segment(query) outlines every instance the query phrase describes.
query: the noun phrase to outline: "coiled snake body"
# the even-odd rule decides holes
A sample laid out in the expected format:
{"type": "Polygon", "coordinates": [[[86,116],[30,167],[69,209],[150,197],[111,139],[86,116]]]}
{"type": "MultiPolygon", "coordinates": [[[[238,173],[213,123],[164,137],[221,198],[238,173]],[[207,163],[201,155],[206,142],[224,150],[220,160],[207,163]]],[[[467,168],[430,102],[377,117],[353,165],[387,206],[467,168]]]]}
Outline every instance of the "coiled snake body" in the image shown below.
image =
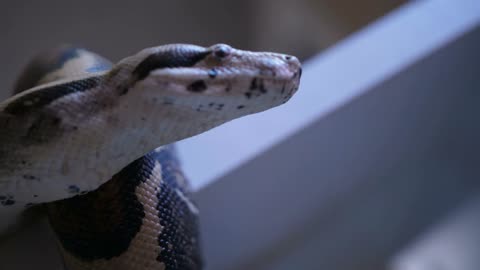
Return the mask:
{"type": "Polygon", "coordinates": [[[294,57],[275,53],[242,51],[223,44],[206,47],[182,44],[172,44],[143,50],[112,66],[109,61],[89,51],[65,46],[44,53],[33,60],[20,77],[13,96],[0,104],[0,233],[13,229],[25,209],[38,204],[45,204],[63,256],[66,269],[202,269],[198,236],[197,219],[198,210],[189,197],[189,186],[181,171],[171,143],[198,134],[235,118],[269,109],[286,102],[297,91],[301,74],[300,62],[294,57]]]}

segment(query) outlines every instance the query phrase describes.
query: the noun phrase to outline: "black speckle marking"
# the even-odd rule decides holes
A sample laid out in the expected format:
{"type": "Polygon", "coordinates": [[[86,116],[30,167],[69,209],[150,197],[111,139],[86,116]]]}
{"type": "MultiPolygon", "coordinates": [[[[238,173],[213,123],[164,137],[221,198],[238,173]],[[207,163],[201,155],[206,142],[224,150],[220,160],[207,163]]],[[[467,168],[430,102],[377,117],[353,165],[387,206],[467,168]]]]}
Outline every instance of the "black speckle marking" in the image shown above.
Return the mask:
{"type": "Polygon", "coordinates": [[[250,92],[246,92],[245,95],[247,99],[250,99],[252,95],[252,93],[250,92]]]}
{"type": "Polygon", "coordinates": [[[211,107],[215,105],[215,103],[211,102],[213,103],[209,103],[208,106],[211,107]]]}
{"type": "Polygon", "coordinates": [[[14,197],[10,195],[5,195],[7,196],[1,196],[0,199],[0,204],[4,206],[10,206],[15,204],[15,202],[14,197]]]}
{"type": "Polygon", "coordinates": [[[258,87],[258,78],[254,77],[256,78],[252,79],[249,89],[252,90],[256,90],[258,87]]]}
{"type": "Polygon", "coordinates": [[[76,194],[80,193],[80,188],[78,186],[74,185],[70,185],[69,187],[68,185],[67,191],[71,194],[76,194]]]}
{"type": "Polygon", "coordinates": [[[218,73],[213,67],[212,69],[208,71],[208,76],[212,79],[216,78],[218,74],[218,73]]]}
{"type": "Polygon", "coordinates": [[[206,86],[205,81],[201,80],[196,80],[198,81],[195,81],[189,85],[187,86],[187,90],[193,92],[202,92],[206,90],[207,88],[207,84],[206,86]]]}
{"type": "Polygon", "coordinates": [[[216,108],[218,110],[222,110],[224,106],[224,104],[218,104],[216,108]]]}
{"type": "Polygon", "coordinates": [[[36,194],[34,194],[33,197],[36,198],[39,196],[36,194]]]}
{"type": "Polygon", "coordinates": [[[267,93],[267,89],[265,87],[264,82],[262,79],[259,84],[259,91],[263,94],[267,93]]]}
{"type": "Polygon", "coordinates": [[[9,199],[6,200],[1,202],[2,205],[6,206],[10,206],[15,204],[15,200],[9,199]]]}
{"type": "Polygon", "coordinates": [[[23,175],[23,178],[27,180],[41,180],[36,177],[32,175],[23,175]]]}
{"type": "Polygon", "coordinates": [[[142,80],[150,74],[150,72],[156,69],[168,68],[183,67],[189,67],[193,66],[200,61],[210,54],[210,51],[200,47],[192,46],[180,48],[175,48],[171,50],[161,51],[157,53],[152,54],[145,59],[134,69],[133,74],[137,79],[137,81],[142,80]]]}
{"type": "Polygon", "coordinates": [[[20,135],[21,138],[24,139],[24,144],[38,144],[45,143],[51,140],[62,133],[62,130],[68,130],[68,127],[59,127],[61,121],[59,117],[54,114],[56,113],[46,110],[48,111],[40,111],[36,114],[34,119],[26,131],[26,132],[20,135]]]}
{"type": "Polygon", "coordinates": [[[249,99],[254,92],[256,97],[260,96],[262,94],[268,93],[267,92],[267,90],[262,79],[259,79],[255,77],[251,82],[250,85],[248,94],[247,99],[248,97],[249,99]]]}
{"type": "Polygon", "coordinates": [[[242,109],[246,106],[242,105],[240,105],[236,107],[238,108],[236,109],[242,109]]]}

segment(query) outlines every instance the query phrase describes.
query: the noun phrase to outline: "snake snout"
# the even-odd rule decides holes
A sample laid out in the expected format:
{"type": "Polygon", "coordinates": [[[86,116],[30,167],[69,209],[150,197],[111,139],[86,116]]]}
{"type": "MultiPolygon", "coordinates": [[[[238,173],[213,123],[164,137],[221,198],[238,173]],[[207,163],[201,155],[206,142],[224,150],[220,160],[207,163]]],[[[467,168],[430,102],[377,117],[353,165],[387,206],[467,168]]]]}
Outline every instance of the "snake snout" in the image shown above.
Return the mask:
{"type": "Polygon", "coordinates": [[[294,56],[282,54],[272,53],[259,53],[261,54],[256,56],[257,61],[255,66],[258,68],[260,76],[266,79],[271,79],[275,80],[288,81],[294,80],[301,75],[301,64],[299,60],[294,56]]]}

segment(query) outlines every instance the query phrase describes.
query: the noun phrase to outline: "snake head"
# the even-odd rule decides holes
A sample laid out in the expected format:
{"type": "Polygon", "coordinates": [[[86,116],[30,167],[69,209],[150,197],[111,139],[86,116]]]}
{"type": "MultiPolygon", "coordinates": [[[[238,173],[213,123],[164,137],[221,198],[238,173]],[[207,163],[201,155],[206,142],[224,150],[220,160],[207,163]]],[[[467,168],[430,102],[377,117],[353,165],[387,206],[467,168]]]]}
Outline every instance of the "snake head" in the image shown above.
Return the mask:
{"type": "Polygon", "coordinates": [[[174,110],[176,115],[180,112],[187,115],[189,119],[198,119],[200,124],[205,119],[217,119],[223,122],[242,116],[262,111],[284,103],[297,91],[301,75],[301,64],[295,56],[266,52],[254,52],[239,50],[225,44],[217,44],[210,47],[205,47],[183,44],[172,44],[143,50],[136,55],[118,65],[132,65],[132,77],[128,84],[129,92],[142,93],[146,99],[154,99],[158,101],[160,106],[174,110]]]}
{"type": "MultiPolygon", "coordinates": [[[[172,44],[143,50],[121,61],[108,70],[90,69],[105,61],[83,50],[57,50],[51,68],[47,68],[42,76],[29,81],[30,88],[0,103],[0,165],[0,195],[5,197],[4,203],[10,205],[14,201],[20,206],[63,199],[76,195],[78,191],[90,191],[99,187],[128,164],[156,148],[201,133],[233,119],[272,108],[288,101],[298,88],[301,74],[301,63],[293,56],[267,52],[253,52],[238,50],[224,44],[219,44],[209,47],[181,44],[172,44]],[[33,87],[36,81],[48,83],[33,87]],[[15,198],[6,196],[15,193],[15,198]],[[73,76],[78,71],[82,74],[73,76]]],[[[26,68],[26,75],[30,75],[30,69],[26,68]]],[[[35,64],[31,70],[37,70],[35,64]]]]}

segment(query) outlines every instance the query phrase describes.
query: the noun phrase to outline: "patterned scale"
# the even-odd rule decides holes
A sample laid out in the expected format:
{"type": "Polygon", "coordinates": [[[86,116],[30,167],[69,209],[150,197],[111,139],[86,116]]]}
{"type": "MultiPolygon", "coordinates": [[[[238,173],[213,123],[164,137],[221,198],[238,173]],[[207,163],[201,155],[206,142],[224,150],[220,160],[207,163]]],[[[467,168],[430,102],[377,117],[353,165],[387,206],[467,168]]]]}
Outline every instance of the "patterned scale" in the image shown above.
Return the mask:
{"type": "MultiPolygon", "coordinates": [[[[98,189],[88,193],[72,186],[71,191],[80,195],[47,205],[50,222],[57,235],[59,245],[63,255],[66,269],[73,270],[102,269],[106,270],[175,269],[195,270],[200,269],[202,264],[199,244],[197,210],[196,206],[189,199],[189,186],[182,172],[173,145],[161,147],[134,161],[115,175],[98,189]]],[[[87,50],[63,46],[41,54],[30,63],[20,77],[13,92],[18,93],[42,83],[88,74],[101,73],[111,68],[111,62],[87,50]]],[[[59,86],[57,91],[82,91],[91,84],[66,83],[65,87],[59,86]]]]}
{"type": "Polygon", "coordinates": [[[187,198],[188,194],[184,185],[185,179],[181,171],[172,146],[160,148],[133,162],[94,192],[49,204],[49,215],[52,226],[57,234],[66,258],[68,269],[199,269],[201,264],[197,222],[196,208],[187,198]],[[90,268],[92,264],[97,268],[90,268]]]}

